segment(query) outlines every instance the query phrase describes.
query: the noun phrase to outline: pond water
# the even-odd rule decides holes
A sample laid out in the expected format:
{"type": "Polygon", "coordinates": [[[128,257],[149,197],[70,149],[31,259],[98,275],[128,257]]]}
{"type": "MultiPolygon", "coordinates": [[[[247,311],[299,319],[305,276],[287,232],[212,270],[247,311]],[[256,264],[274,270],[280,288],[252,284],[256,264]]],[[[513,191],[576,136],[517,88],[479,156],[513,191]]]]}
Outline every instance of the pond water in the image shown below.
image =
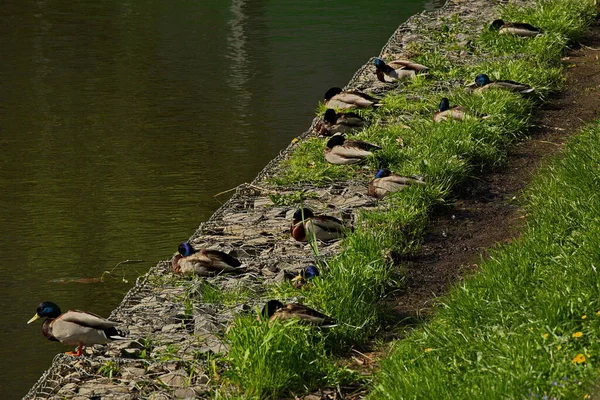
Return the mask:
{"type": "Polygon", "coordinates": [[[164,1],[149,0],[93,1],[5,0],[0,11],[0,92],[3,96],[0,106],[0,259],[1,301],[5,310],[0,325],[0,392],[4,399],[21,398],[50,364],[54,354],[72,349],[42,337],[40,324],[25,325],[41,300],[53,300],[64,309],[79,308],[107,316],[139,276],[160,259],[167,259],[185,239],[225,201],[228,195],[214,196],[254,178],[266,163],[309,125],[317,105],[327,87],[344,85],[365,61],[377,54],[396,27],[414,13],[439,7],[443,1],[403,0],[307,0],[300,2],[236,0],[164,1]]]}

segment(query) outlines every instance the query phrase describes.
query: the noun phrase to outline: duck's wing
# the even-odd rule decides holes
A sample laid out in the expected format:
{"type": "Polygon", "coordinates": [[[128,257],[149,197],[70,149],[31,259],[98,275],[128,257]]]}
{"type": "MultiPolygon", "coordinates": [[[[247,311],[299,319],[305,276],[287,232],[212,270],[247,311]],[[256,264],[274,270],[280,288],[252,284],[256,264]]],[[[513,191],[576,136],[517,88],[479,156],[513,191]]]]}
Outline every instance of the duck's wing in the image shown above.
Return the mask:
{"type": "Polygon", "coordinates": [[[360,91],[354,90],[349,90],[344,92],[341,94],[346,94],[358,96],[362,98],[370,101],[375,103],[376,102],[377,102],[381,99],[376,98],[365,93],[360,91]]]}
{"type": "Polygon", "coordinates": [[[360,93],[356,93],[346,92],[337,95],[333,98],[347,104],[351,104],[357,107],[366,108],[375,105],[376,100],[367,95],[360,93]]]}
{"type": "Polygon", "coordinates": [[[352,148],[356,148],[365,151],[370,152],[381,149],[382,148],[378,146],[370,143],[358,140],[348,140],[344,142],[344,144],[340,147],[352,148]]]}
{"type": "Polygon", "coordinates": [[[515,22],[513,23],[505,23],[504,26],[510,28],[514,28],[522,30],[526,30],[534,32],[541,33],[542,31],[541,29],[532,25],[528,23],[515,22]]]}
{"type": "Polygon", "coordinates": [[[424,184],[424,182],[413,178],[403,177],[396,175],[386,177],[382,178],[378,178],[371,181],[369,185],[369,195],[381,199],[388,195],[390,193],[397,192],[403,190],[408,186],[412,184],[424,184]]]}
{"type": "Polygon", "coordinates": [[[330,216],[317,216],[319,217],[314,217],[305,222],[306,232],[306,236],[310,238],[313,235],[318,240],[326,242],[339,239],[344,235],[342,222],[335,218],[330,216]]]}
{"type": "Polygon", "coordinates": [[[228,266],[235,268],[239,267],[243,264],[236,258],[224,252],[216,250],[202,249],[202,253],[212,260],[215,263],[221,264],[225,264],[228,266]]]}
{"type": "Polygon", "coordinates": [[[440,122],[448,119],[463,120],[470,118],[476,118],[473,116],[468,114],[462,106],[456,106],[450,109],[440,112],[436,112],[434,116],[434,122],[440,122]]]}
{"type": "Polygon", "coordinates": [[[322,216],[317,216],[309,219],[309,221],[320,227],[322,229],[328,232],[340,232],[343,228],[343,222],[338,219],[334,217],[325,215],[320,215],[322,216]]]}
{"type": "Polygon", "coordinates": [[[361,127],[365,126],[367,122],[359,115],[355,113],[351,112],[349,113],[341,113],[338,117],[337,122],[336,120],[336,125],[345,125],[349,127],[361,127]]]}
{"type": "Polygon", "coordinates": [[[486,86],[494,87],[498,87],[504,89],[510,90],[524,94],[533,92],[535,89],[528,85],[521,83],[509,80],[497,80],[499,81],[492,82],[486,86]]]}
{"type": "Polygon", "coordinates": [[[79,323],[57,318],[50,323],[49,330],[49,334],[56,340],[64,344],[76,346],[83,345],[102,344],[111,341],[106,331],[114,330],[116,334],[116,331],[114,327],[106,329],[95,327],[86,326],[79,323]]]}
{"type": "Polygon", "coordinates": [[[285,314],[289,318],[295,317],[300,319],[306,322],[311,324],[316,325],[323,327],[332,327],[337,325],[336,321],[330,317],[324,314],[309,307],[300,304],[294,303],[290,303],[283,308],[277,311],[277,313],[285,314]]]}
{"type": "Polygon", "coordinates": [[[110,321],[98,315],[89,312],[78,310],[70,310],[62,314],[54,320],[54,325],[55,327],[57,322],[66,322],[73,323],[79,325],[83,327],[87,327],[97,329],[108,329],[116,326],[117,322],[110,321]]]}
{"type": "Polygon", "coordinates": [[[203,276],[208,276],[213,270],[211,269],[212,261],[209,257],[199,252],[186,257],[179,259],[178,264],[179,272],[183,274],[195,274],[203,276]]]}
{"type": "Polygon", "coordinates": [[[416,63],[408,60],[404,60],[398,59],[400,60],[395,60],[388,63],[388,65],[394,69],[407,69],[415,71],[424,71],[429,69],[429,68],[421,64],[416,63]]]}
{"type": "Polygon", "coordinates": [[[373,153],[367,152],[364,154],[356,154],[356,152],[345,151],[342,149],[337,149],[342,146],[336,146],[332,149],[326,149],[324,154],[324,158],[331,164],[342,165],[354,164],[362,162],[366,157],[373,153]]]}

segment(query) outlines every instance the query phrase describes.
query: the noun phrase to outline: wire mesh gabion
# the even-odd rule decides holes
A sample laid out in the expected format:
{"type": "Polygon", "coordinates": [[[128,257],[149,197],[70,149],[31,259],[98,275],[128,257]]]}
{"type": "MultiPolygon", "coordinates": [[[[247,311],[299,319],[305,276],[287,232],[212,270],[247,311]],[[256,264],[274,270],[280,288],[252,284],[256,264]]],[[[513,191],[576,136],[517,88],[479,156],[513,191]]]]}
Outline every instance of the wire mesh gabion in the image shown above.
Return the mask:
{"type": "MultiPolygon", "coordinates": [[[[23,399],[101,398],[135,399],[139,398],[208,397],[210,382],[205,354],[227,352],[227,347],[222,338],[234,315],[255,310],[261,306],[264,283],[280,279],[286,273],[296,273],[301,266],[333,256],[340,250],[336,242],[319,248],[319,260],[312,253],[307,245],[292,241],[289,236],[290,219],[295,207],[275,204],[269,195],[306,191],[315,194],[305,200],[307,206],[337,217],[351,224],[357,211],[381,206],[366,194],[369,178],[365,173],[352,180],[318,188],[304,185],[274,186],[269,180],[281,170],[281,165],[295,149],[295,143],[291,143],[260,172],[252,182],[240,185],[229,199],[205,222],[201,223],[189,240],[194,246],[223,250],[235,256],[247,267],[247,274],[206,278],[179,278],[170,269],[170,261],[161,261],[138,279],[109,318],[126,328],[131,341],[87,348],[86,357],[76,358],[62,354],[57,355],[50,366],[23,399]],[[255,294],[240,304],[225,305],[207,302],[202,296],[203,284],[218,287],[240,287],[255,294]],[[166,354],[172,357],[147,357],[150,350],[155,354],[166,354]]],[[[415,41],[443,52],[443,45],[431,41],[425,33],[439,25],[441,17],[452,15],[455,23],[470,31],[483,30],[482,21],[491,20],[497,3],[489,0],[474,0],[467,3],[460,1],[450,1],[437,11],[417,14],[401,25],[382,48],[379,56],[392,56],[402,54],[410,43],[415,41]]],[[[371,59],[358,69],[346,87],[381,94],[402,89],[402,84],[385,84],[376,80],[371,59]]],[[[464,84],[458,82],[436,82],[431,90],[438,91],[464,84]]],[[[315,118],[308,130],[297,137],[301,141],[311,136],[319,119],[315,118]]],[[[469,62],[468,57],[460,57],[460,62],[469,62]]]]}

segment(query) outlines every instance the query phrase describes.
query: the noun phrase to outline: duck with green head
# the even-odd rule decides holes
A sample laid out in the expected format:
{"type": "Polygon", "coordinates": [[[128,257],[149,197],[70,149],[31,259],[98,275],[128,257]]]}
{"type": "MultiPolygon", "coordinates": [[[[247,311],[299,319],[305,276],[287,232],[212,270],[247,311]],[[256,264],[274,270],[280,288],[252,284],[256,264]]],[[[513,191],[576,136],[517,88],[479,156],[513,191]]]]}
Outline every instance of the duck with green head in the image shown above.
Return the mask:
{"type": "Polygon", "coordinates": [[[245,272],[245,268],[242,266],[241,262],[234,257],[228,254],[217,250],[203,249],[195,250],[189,242],[182,242],[178,248],[178,252],[172,260],[171,266],[174,272],[182,274],[192,274],[209,277],[218,275],[224,273],[240,273],[245,272]]]}
{"type": "Polygon", "coordinates": [[[359,163],[374,153],[371,152],[382,149],[381,147],[359,140],[346,140],[344,136],[340,134],[336,134],[329,139],[324,150],[324,157],[329,163],[342,165],[359,163]]]}
{"type": "Polygon", "coordinates": [[[84,311],[76,310],[70,310],[62,314],[60,308],[54,302],[44,301],[37,308],[36,313],[27,323],[29,324],[40,318],[46,318],[42,326],[42,332],[45,337],[52,341],[58,341],[66,345],[77,346],[77,352],[67,352],[66,354],[77,356],[81,356],[83,347],[87,345],[100,344],[104,344],[114,340],[126,340],[118,332],[115,327],[118,323],[106,319],[95,314],[84,311]]]}
{"type": "Polygon", "coordinates": [[[417,74],[421,74],[428,70],[428,67],[411,61],[398,59],[399,60],[394,60],[387,63],[383,60],[379,58],[374,58],[374,64],[376,69],[375,73],[379,81],[387,83],[390,83],[405,79],[414,78],[417,74]]]}
{"type": "Polygon", "coordinates": [[[290,232],[291,236],[297,241],[302,242],[306,242],[311,238],[326,242],[336,240],[342,238],[344,234],[344,224],[338,219],[334,217],[326,215],[320,215],[316,216],[310,208],[302,208],[295,211],[292,221],[290,232]]]}
{"type": "Polygon", "coordinates": [[[528,94],[532,93],[536,90],[528,85],[509,80],[498,80],[492,81],[487,74],[478,74],[473,84],[467,86],[472,89],[476,92],[480,92],[494,88],[499,89],[506,90],[522,94],[528,94]]]}
{"type": "Polygon", "coordinates": [[[315,132],[320,135],[325,136],[330,136],[337,133],[345,133],[352,130],[365,127],[367,123],[361,116],[353,112],[345,113],[336,113],[336,111],[332,109],[327,109],[323,117],[315,127],[315,132]]]}
{"type": "Polygon", "coordinates": [[[380,100],[373,97],[362,92],[354,90],[344,91],[338,87],[332,87],[325,93],[324,100],[325,104],[328,108],[337,109],[362,108],[376,107],[382,105],[377,102],[380,100]]]}
{"type": "Polygon", "coordinates": [[[403,190],[410,185],[426,185],[422,178],[416,177],[406,177],[394,174],[388,169],[382,169],[377,172],[374,178],[369,184],[368,194],[379,199],[382,199],[390,193],[397,192],[403,190]]]}
{"type": "Polygon", "coordinates": [[[501,19],[497,19],[490,24],[490,29],[496,30],[501,34],[509,34],[524,37],[533,37],[538,35],[542,33],[541,29],[531,25],[527,23],[517,22],[506,22],[501,19]]]}
{"type": "Polygon", "coordinates": [[[271,322],[278,320],[282,321],[290,319],[298,319],[302,322],[308,324],[318,326],[322,328],[329,328],[337,326],[337,322],[332,318],[324,314],[309,307],[296,303],[289,303],[284,305],[283,303],[277,300],[271,300],[266,303],[261,312],[261,319],[271,322]]]}
{"type": "Polygon", "coordinates": [[[479,114],[474,112],[470,112],[462,106],[456,105],[450,108],[450,103],[448,98],[442,98],[438,109],[435,113],[433,118],[434,122],[440,122],[448,120],[464,120],[471,119],[471,120],[479,118],[484,119],[488,118],[488,116],[479,114]]]}

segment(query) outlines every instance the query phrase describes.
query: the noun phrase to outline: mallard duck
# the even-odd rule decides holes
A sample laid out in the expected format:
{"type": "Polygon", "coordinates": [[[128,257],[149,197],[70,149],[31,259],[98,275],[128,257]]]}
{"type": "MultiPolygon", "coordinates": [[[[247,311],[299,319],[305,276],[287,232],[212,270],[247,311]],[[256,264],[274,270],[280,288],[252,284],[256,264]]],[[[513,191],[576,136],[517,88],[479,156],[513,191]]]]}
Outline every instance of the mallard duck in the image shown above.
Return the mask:
{"type": "Polygon", "coordinates": [[[378,102],[380,100],[359,91],[344,91],[338,87],[332,87],[325,94],[324,100],[327,107],[334,109],[363,108],[374,107],[381,106],[378,102]]]}
{"type": "Polygon", "coordinates": [[[535,89],[528,85],[508,80],[501,80],[491,81],[489,77],[485,74],[479,74],[476,78],[474,83],[467,86],[478,92],[490,89],[495,88],[512,91],[517,93],[526,94],[531,93],[535,91],[535,89]]]}
{"type": "Polygon", "coordinates": [[[417,74],[422,73],[428,69],[426,66],[406,60],[395,60],[388,63],[379,58],[374,58],[374,64],[376,68],[376,75],[379,81],[388,83],[415,77],[417,74]]]}
{"type": "Polygon", "coordinates": [[[312,210],[308,208],[297,209],[294,214],[290,231],[291,236],[296,240],[300,242],[305,242],[314,236],[317,240],[326,241],[331,241],[343,237],[344,231],[344,226],[341,220],[334,217],[325,215],[315,216],[312,210]]]}
{"type": "Polygon", "coordinates": [[[461,120],[481,118],[484,119],[488,117],[484,115],[480,115],[476,113],[470,113],[463,107],[458,105],[451,107],[448,98],[442,98],[438,109],[435,113],[433,118],[435,122],[440,122],[449,119],[461,120]]]}
{"type": "Polygon", "coordinates": [[[319,269],[315,266],[310,265],[303,268],[297,276],[292,279],[292,284],[296,289],[300,288],[306,284],[307,282],[315,277],[320,275],[319,269]]]}
{"type": "Polygon", "coordinates": [[[361,162],[367,157],[371,155],[373,151],[382,149],[381,147],[359,140],[346,140],[342,134],[336,134],[330,138],[324,151],[324,156],[327,161],[333,164],[355,164],[361,162]]]}
{"type": "Polygon", "coordinates": [[[36,314],[26,323],[29,324],[40,318],[46,317],[42,327],[42,332],[45,337],[52,341],[58,341],[66,345],[77,346],[77,352],[67,352],[66,354],[77,356],[81,356],[83,347],[87,345],[100,344],[108,343],[113,340],[125,340],[115,328],[116,322],[110,321],[93,313],[77,310],[70,310],[62,314],[60,308],[54,302],[44,301],[37,307],[36,314]]]}
{"type": "Polygon", "coordinates": [[[542,33],[542,30],[527,23],[513,22],[506,22],[501,19],[496,19],[498,20],[493,21],[489,29],[497,30],[501,34],[510,34],[518,36],[527,37],[537,36],[542,33]]]}
{"type": "Polygon", "coordinates": [[[174,272],[185,274],[194,274],[202,276],[214,276],[223,273],[238,273],[245,272],[245,268],[242,266],[241,262],[234,257],[221,251],[205,249],[195,250],[190,243],[184,242],[179,245],[178,249],[178,253],[172,260],[172,268],[174,272]]]}
{"type": "Polygon", "coordinates": [[[407,186],[415,184],[420,185],[424,185],[425,183],[422,178],[416,177],[406,177],[394,174],[388,169],[382,169],[377,172],[374,179],[369,184],[368,194],[379,199],[382,199],[390,193],[400,191],[406,188],[407,186]]]}
{"type": "Polygon", "coordinates": [[[298,319],[305,323],[318,326],[322,328],[328,328],[337,326],[337,322],[330,317],[309,307],[296,303],[292,303],[284,304],[277,300],[271,300],[266,303],[261,312],[262,318],[267,319],[271,322],[277,320],[298,319]]]}
{"type": "Polygon", "coordinates": [[[327,109],[322,119],[315,128],[316,133],[325,136],[330,136],[336,133],[345,133],[351,130],[361,128],[367,125],[367,122],[359,115],[353,112],[345,113],[337,113],[332,109],[327,109]]]}

